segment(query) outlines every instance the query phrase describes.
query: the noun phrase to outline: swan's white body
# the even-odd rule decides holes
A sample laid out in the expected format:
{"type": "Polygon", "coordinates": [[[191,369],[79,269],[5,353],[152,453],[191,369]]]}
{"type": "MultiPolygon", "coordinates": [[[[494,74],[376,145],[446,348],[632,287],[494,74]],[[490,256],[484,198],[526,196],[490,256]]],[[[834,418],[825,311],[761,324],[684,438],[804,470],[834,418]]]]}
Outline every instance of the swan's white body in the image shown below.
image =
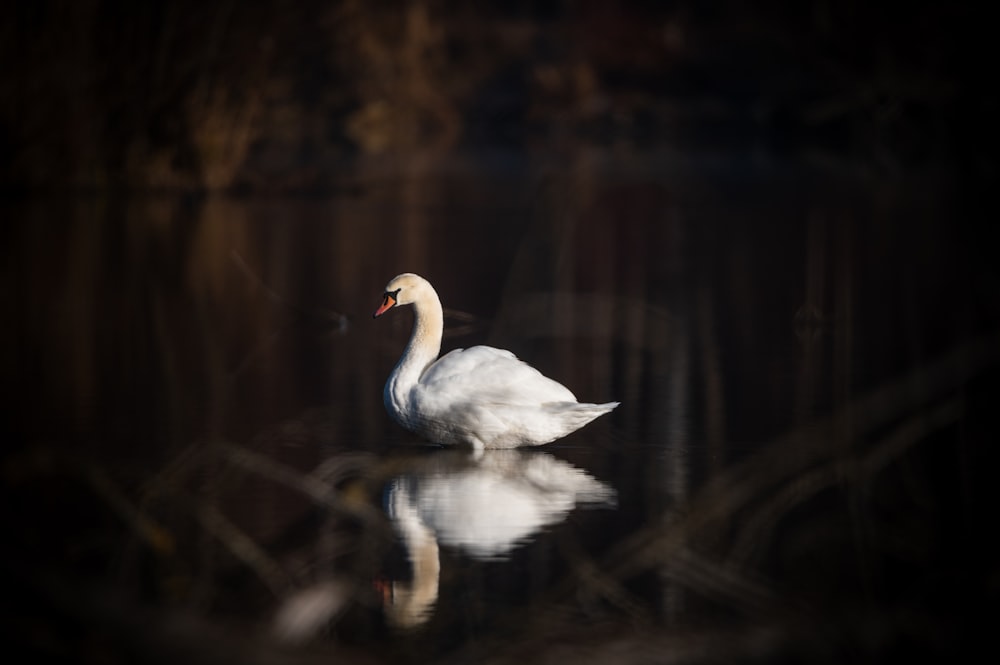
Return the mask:
{"type": "Polygon", "coordinates": [[[601,404],[579,403],[571,391],[515,357],[512,352],[487,346],[457,349],[438,359],[443,331],[443,311],[438,295],[428,281],[413,273],[403,273],[387,284],[382,306],[375,313],[376,318],[395,305],[413,304],[415,311],[414,328],[404,353],[385,384],[383,401],[390,416],[403,427],[435,442],[448,445],[467,444],[477,449],[506,448],[544,444],[565,436],[619,405],[618,401],[601,404]]]}

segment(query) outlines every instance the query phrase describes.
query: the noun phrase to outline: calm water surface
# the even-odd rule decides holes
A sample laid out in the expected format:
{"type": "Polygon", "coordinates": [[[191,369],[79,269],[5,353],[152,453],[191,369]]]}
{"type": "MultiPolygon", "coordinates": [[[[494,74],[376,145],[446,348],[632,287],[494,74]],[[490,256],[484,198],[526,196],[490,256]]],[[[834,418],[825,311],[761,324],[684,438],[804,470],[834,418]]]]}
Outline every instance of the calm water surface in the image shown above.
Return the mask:
{"type": "Polygon", "coordinates": [[[990,486],[980,465],[996,394],[997,280],[982,237],[963,221],[954,181],[930,173],[889,181],[746,157],[685,156],[620,149],[557,155],[431,156],[360,163],[333,194],[295,199],[104,196],[30,198],[4,202],[6,259],[4,518],[13,537],[4,547],[5,621],[31,651],[62,657],[177,658],[263,662],[271,657],[374,662],[659,662],[688,652],[692,661],[835,658],[846,651],[868,661],[933,648],[949,654],[956,636],[976,625],[977,604],[995,597],[995,560],[979,534],[990,486]],[[405,309],[371,320],[387,280],[407,270],[431,279],[446,307],[445,349],[485,343],[510,349],[586,401],[622,401],[616,412],[543,449],[474,455],[422,442],[388,421],[381,387],[405,345],[413,317],[405,309]]]}

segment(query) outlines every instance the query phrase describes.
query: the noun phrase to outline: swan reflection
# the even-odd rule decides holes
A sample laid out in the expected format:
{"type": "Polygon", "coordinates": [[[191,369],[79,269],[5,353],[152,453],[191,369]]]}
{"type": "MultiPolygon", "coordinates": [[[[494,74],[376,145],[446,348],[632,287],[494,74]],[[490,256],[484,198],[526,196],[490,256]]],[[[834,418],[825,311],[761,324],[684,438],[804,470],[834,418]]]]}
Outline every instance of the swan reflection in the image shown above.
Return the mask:
{"type": "Polygon", "coordinates": [[[437,599],[440,572],[439,545],[451,547],[475,559],[492,560],[503,558],[542,528],[562,521],[575,506],[614,507],[616,497],[614,489],[572,465],[543,452],[524,452],[516,450],[487,450],[475,455],[441,452],[416,469],[394,479],[390,484],[385,500],[387,512],[407,551],[412,567],[412,580],[407,582],[395,581],[387,588],[386,613],[389,623],[397,627],[414,627],[427,620],[437,599]]]}

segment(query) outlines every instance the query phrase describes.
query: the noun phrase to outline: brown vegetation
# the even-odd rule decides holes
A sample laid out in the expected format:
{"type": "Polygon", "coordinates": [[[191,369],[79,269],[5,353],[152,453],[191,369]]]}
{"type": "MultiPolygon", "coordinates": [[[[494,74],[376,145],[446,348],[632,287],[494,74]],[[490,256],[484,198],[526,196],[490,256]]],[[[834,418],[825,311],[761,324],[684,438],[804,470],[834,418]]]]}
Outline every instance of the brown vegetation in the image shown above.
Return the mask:
{"type": "Polygon", "coordinates": [[[7,64],[0,92],[0,115],[4,156],[0,182],[7,187],[103,188],[276,191],[337,187],[337,165],[358,152],[395,154],[486,143],[510,146],[574,139],[728,145],[761,144],[777,150],[802,141],[891,168],[926,159],[948,159],[976,145],[970,130],[988,117],[991,95],[967,75],[977,62],[976,17],[958,6],[924,4],[907,8],[905,18],[865,3],[806,3],[800,13],[753,11],[737,2],[713,11],[696,4],[607,5],[603,2],[471,5],[441,1],[366,3],[356,1],[240,4],[185,1],[143,5],[87,0],[7,5],[0,13],[0,57],[7,64]]]}

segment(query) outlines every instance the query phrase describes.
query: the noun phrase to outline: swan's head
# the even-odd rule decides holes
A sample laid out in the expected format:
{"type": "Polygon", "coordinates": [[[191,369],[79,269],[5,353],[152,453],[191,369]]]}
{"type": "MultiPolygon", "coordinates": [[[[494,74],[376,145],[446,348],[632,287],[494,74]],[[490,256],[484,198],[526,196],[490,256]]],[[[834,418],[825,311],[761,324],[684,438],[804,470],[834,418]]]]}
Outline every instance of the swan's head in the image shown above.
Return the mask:
{"type": "Polygon", "coordinates": [[[411,273],[403,273],[392,279],[386,286],[381,306],[373,313],[373,318],[376,318],[395,306],[411,304],[418,301],[428,293],[434,293],[433,288],[428,281],[418,275],[411,273]]]}

